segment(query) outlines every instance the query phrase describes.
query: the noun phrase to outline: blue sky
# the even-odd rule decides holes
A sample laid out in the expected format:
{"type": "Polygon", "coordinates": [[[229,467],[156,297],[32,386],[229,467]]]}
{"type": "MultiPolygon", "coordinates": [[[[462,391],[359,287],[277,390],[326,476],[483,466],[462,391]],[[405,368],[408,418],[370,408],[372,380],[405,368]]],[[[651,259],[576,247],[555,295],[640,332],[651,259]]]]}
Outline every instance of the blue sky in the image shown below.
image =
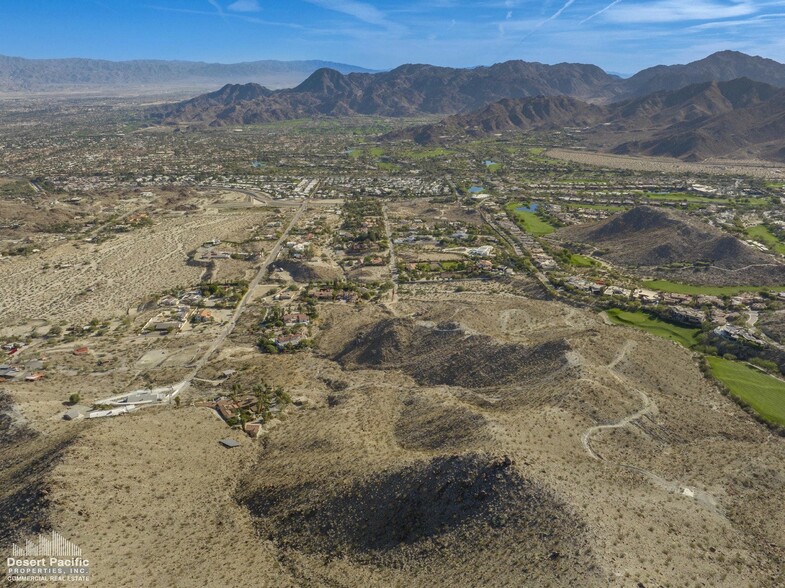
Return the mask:
{"type": "Polygon", "coordinates": [[[54,57],[85,57],[117,60],[154,58],[230,62],[264,59],[326,59],[381,69],[412,62],[454,66],[472,66],[514,59],[555,63],[564,61],[594,63],[610,71],[626,73],[659,63],[684,63],[723,49],[733,49],[785,61],[785,0],[431,0],[424,2],[397,0],[0,0],[0,54],[37,58],[54,57]]]}

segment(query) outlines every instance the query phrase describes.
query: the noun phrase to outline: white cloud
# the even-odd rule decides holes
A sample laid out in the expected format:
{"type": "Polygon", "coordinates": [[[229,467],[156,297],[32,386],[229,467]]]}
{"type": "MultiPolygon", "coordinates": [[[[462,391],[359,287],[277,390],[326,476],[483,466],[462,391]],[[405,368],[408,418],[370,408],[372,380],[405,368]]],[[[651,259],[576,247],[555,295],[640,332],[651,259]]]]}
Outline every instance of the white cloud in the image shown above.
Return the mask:
{"type": "Polygon", "coordinates": [[[582,21],[581,20],[581,24],[583,24],[606,12],[618,4],[622,2],[622,0],[613,0],[612,2],[596,12],[591,15],[582,21]]]}
{"type": "Polygon", "coordinates": [[[755,4],[749,1],[738,1],[730,3],[710,0],[694,0],[690,1],[678,0],[660,0],[644,4],[624,4],[607,13],[606,20],[611,22],[624,24],[635,23],[664,23],[701,20],[712,20],[750,15],[758,12],[755,4]]]}
{"type": "Polygon", "coordinates": [[[552,21],[560,17],[562,13],[564,13],[576,0],[567,0],[563,6],[555,13],[542,24],[552,21]]]}
{"type": "Polygon", "coordinates": [[[551,16],[545,20],[536,25],[529,33],[524,36],[522,40],[524,40],[528,38],[545,25],[559,18],[568,8],[574,4],[575,0],[566,0],[562,7],[551,16]]]}
{"type": "Polygon", "coordinates": [[[772,20],[785,18],[785,14],[773,14],[771,15],[762,15],[751,18],[719,21],[705,23],[691,27],[690,30],[698,31],[749,26],[768,26],[772,20]]]}
{"type": "Polygon", "coordinates": [[[261,11],[261,7],[259,4],[258,0],[237,0],[230,5],[226,8],[230,11],[237,12],[257,12],[261,11]]]}
{"type": "Polygon", "coordinates": [[[366,23],[386,27],[392,26],[384,13],[373,5],[353,0],[305,0],[313,4],[329,10],[346,14],[366,23]]]}

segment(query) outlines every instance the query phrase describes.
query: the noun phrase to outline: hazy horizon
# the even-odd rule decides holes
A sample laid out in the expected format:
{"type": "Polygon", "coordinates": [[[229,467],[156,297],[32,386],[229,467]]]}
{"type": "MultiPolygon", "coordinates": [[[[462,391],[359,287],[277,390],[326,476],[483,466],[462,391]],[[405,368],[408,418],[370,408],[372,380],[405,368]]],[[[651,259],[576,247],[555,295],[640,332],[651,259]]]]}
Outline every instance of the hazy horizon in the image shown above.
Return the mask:
{"type": "Polygon", "coordinates": [[[125,0],[90,0],[78,3],[63,3],[52,0],[38,0],[27,2],[7,2],[1,10],[0,54],[31,59],[85,58],[115,61],[170,60],[234,63],[264,60],[324,60],[384,71],[408,62],[455,67],[471,67],[518,59],[552,64],[561,62],[592,63],[608,71],[630,73],[658,64],[688,63],[720,50],[735,50],[785,62],[785,41],[779,31],[785,12],[785,2],[754,0],[701,0],[687,4],[669,0],[642,1],[630,0],[542,0],[485,0],[481,2],[437,0],[426,5],[409,1],[299,0],[279,4],[261,0],[162,0],[141,4],[125,0]]]}

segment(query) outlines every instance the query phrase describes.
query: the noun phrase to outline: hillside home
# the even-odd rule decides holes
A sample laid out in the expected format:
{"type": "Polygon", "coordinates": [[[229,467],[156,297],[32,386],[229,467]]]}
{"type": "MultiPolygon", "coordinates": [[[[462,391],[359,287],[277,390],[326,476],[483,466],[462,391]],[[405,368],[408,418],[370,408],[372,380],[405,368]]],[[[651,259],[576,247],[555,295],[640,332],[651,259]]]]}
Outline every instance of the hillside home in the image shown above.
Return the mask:
{"type": "Polygon", "coordinates": [[[280,350],[300,344],[305,338],[303,334],[293,334],[291,335],[280,335],[275,338],[274,342],[277,348],[280,350]]]}
{"type": "Polygon", "coordinates": [[[285,314],[283,317],[284,324],[288,327],[299,325],[309,325],[309,318],[306,314],[300,313],[296,313],[294,314],[285,314]]]}

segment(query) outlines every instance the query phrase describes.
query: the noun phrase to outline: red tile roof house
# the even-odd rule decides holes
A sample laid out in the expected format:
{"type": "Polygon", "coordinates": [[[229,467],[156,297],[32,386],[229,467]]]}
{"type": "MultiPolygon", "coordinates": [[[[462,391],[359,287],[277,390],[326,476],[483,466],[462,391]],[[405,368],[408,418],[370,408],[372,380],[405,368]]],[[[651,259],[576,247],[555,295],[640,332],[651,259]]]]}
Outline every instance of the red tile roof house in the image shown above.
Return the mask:
{"type": "Polygon", "coordinates": [[[230,400],[224,399],[225,400],[220,400],[215,403],[215,409],[224,420],[227,421],[235,416],[236,412],[236,406],[234,402],[230,400]]]}
{"type": "Polygon", "coordinates": [[[203,309],[196,314],[195,319],[200,322],[210,322],[214,320],[214,318],[212,314],[209,310],[203,309]]]}
{"type": "Polygon", "coordinates": [[[487,260],[482,260],[478,262],[477,262],[476,266],[478,269],[485,270],[489,270],[493,269],[493,264],[491,261],[487,260]]]}
{"type": "Polygon", "coordinates": [[[243,426],[245,431],[250,437],[255,438],[259,437],[262,430],[262,425],[259,423],[247,423],[243,426]]]}
{"type": "Polygon", "coordinates": [[[88,355],[89,353],[89,348],[85,346],[86,347],[79,347],[74,349],[73,352],[74,355],[81,356],[88,355]]]}
{"type": "Polygon", "coordinates": [[[293,314],[287,314],[283,316],[283,321],[286,326],[305,325],[309,325],[309,318],[306,314],[300,313],[293,314]]]}

